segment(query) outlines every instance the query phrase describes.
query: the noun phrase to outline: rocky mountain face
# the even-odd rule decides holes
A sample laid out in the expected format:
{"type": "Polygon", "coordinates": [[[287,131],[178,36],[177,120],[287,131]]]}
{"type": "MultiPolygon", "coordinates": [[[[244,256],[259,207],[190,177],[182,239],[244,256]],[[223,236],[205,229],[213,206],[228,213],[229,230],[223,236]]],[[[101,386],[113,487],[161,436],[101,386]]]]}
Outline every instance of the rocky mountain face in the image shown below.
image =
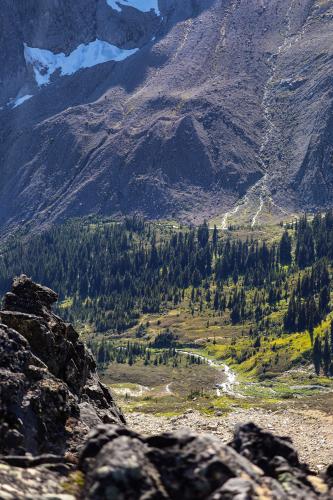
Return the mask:
{"type": "Polygon", "coordinates": [[[306,465],[300,463],[296,452],[287,438],[277,438],[252,424],[244,425],[238,429],[232,442],[227,446],[216,437],[190,432],[166,433],[150,437],[137,434],[126,427],[123,414],[116,405],[110,392],[99,380],[93,358],[79,339],[74,329],[52,313],[51,306],[57,297],[53,291],[35,283],[24,275],[14,280],[12,291],[5,295],[0,328],[0,470],[1,498],[6,500],[29,499],[57,499],[62,500],[89,499],[208,499],[212,500],[227,499],[330,499],[333,493],[333,470],[331,466],[322,477],[314,475],[306,465]]]}
{"type": "Polygon", "coordinates": [[[280,214],[290,210],[321,208],[332,203],[333,176],[332,163],[332,102],[333,6],[330,0],[80,0],[46,0],[15,2],[4,0],[0,14],[0,169],[2,182],[0,192],[0,225],[4,230],[26,222],[34,226],[86,214],[116,214],[137,211],[152,217],[175,217],[194,220],[222,213],[241,199],[255,208],[263,206],[280,214]]]}
{"type": "Polygon", "coordinates": [[[4,298],[4,309],[0,311],[0,416],[0,453],[22,455],[26,453],[36,454],[40,453],[75,454],[77,445],[90,428],[101,423],[125,423],[124,417],[116,405],[110,392],[99,380],[94,359],[79,338],[77,333],[70,324],[66,324],[51,311],[51,306],[58,296],[51,290],[34,283],[24,275],[14,281],[12,289],[4,298]]]}

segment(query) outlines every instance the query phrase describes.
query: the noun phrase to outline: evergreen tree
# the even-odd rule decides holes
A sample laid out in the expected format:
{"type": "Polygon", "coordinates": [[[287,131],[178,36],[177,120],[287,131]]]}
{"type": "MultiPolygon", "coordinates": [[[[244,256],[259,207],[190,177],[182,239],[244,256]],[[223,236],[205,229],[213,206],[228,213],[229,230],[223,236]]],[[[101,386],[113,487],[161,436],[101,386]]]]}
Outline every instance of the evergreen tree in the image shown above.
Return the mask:
{"type": "Polygon", "coordinates": [[[328,287],[326,286],[322,288],[320,292],[319,305],[319,310],[321,314],[322,317],[326,317],[325,316],[329,310],[330,297],[330,293],[328,287]]]}
{"type": "Polygon", "coordinates": [[[292,261],[292,243],[288,231],[285,231],[282,236],[280,242],[279,249],[280,257],[280,261],[281,265],[290,265],[292,261]]]}
{"type": "Polygon", "coordinates": [[[212,241],[214,252],[216,252],[218,240],[218,231],[216,225],[214,225],[213,235],[212,237],[212,241]]]}
{"type": "Polygon", "coordinates": [[[209,229],[208,225],[206,221],[205,220],[203,224],[199,226],[198,231],[198,240],[201,246],[201,247],[205,247],[208,243],[209,237],[209,229]]]}
{"type": "Polygon", "coordinates": [[[331,353],[329,343],[328,333],[326,333],[325,336],[323,352],[322,356],[323,360],[323,365],[324,373],[327,377],[329,374],[329,370],[331,363],[331,353]]]}
{"type": "Polygon", "coordinates": [[[214,309],[215,311],[219,309],[219,305],[220,303],[218,290],[216,290],[214,296],[214,304],[213,302],[214,309]]]}
{"type": "Polygon", "coordinates": [[[319,336],[316,336],[316,337],[313,348],[312,357],[315,370],[316,374],[319,375],[320,371],[322,356],[321,342],[319,336]]]}

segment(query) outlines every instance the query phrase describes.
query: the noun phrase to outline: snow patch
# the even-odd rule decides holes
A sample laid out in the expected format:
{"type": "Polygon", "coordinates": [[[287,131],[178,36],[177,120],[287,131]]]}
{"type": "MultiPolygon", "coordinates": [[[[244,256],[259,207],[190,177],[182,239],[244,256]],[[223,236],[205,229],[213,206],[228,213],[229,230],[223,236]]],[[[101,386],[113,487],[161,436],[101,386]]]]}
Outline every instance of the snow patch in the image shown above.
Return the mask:
{"type": "Polygon", "coordinates": [[[143,12],[148,12],[151,10],[155,11],[156,15],[160,15],[158,0],[106,0],[108,5],[116,11],[121,12],[123,6],[127,6],[132,7],[143,12]]]}
{"type": "MultiPolygon", "coordinates": [[[[12,98],[7,102],[6,106],[12,109],[16,108],[22,104],[26,101],[33,97],[33,95],[28,94],[20,97],[18,95],[16,98],[12,98]]],[[[4,109],[3,107],[0,107],[0,111],[4,109]]]]}
{"type": "Polygon", "coordinates": [[[55,71],[59,71],[62,76],[67,75],[71,75],[82,69],[92,67],[99,64],[111,61],[121,61],[135,53],[139,49],[121,49],[107,42],[96,39],[96,40],[87,44],[81,44],[72,52],[67,56],[63,53],[56,54],[49,50],[29,47],[24,43],[24,55],[27,64],[32,64],[36,81],[39,87],[48,84],[51,76],[55,71]]]}
{"type": "Polygon", "coordinates": [[[21,97],[16,98],[14,101],[15,102],[10,103],[11,107],[14,108],[18,107],[26,101],[33,97],[33,95],[30,95],[28,94],[21,97]]]}

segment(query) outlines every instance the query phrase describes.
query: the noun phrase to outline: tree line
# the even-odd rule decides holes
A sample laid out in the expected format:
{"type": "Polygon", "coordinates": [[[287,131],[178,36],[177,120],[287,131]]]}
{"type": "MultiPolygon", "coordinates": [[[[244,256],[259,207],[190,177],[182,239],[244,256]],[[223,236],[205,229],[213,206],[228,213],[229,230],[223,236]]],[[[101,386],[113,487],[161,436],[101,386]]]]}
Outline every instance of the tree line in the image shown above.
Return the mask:
{"type": "Polygon", "coordinates": [[[125,346],[120,346],[111,341],[97,339],[91,340],[88,340],[88,346],[92,351],[100,369],[106,368],[112,363],[127,364],[131,366],[141,361],[145,366],[154,365],[152,366],[167,365],[176,368],[179,366],[197,365],[204,364],[204,360],[197,356],[178,352],[175,347],[164,347],[161,349],[156,349],[154,342],[152,343],[127,342],[125,346]]]}
{"type": "Polygon", "coordinates": [[[215,315],[224,315],[234,324],[248,322],[252,324],[253,334],[256,338],[269,329],[278,335],[308,330],[315,350],[324,356],[325,340],[320,338],[315,345],[314,330],[331,310],[331,274],[333,254],[333,212],[329,211],[323,216],[319,214],[312,219],[305,216],[286,229],[279,240],[271,244],[251,239],[242,240],[229,237],[215,227],[211,231],[207,223],[174,231],[167,230],[132,216],[119,223],[75,220],[24,239],[15,238],[3,248],[0,257],[0,292],[6,293],[13,277],[23,272],[57,291],[60,296],[61,315],[67,320],[89,324],[98,332],[123,332],[137,324],[142,314],[162,312],[166,307],[178,306],[186,299],[191,315],[202,314],[207,308],[215,315]],[[282,303],[288,304],[282,321],[274,324],[269,320],[270,314],[279,309],[282,303]]]}

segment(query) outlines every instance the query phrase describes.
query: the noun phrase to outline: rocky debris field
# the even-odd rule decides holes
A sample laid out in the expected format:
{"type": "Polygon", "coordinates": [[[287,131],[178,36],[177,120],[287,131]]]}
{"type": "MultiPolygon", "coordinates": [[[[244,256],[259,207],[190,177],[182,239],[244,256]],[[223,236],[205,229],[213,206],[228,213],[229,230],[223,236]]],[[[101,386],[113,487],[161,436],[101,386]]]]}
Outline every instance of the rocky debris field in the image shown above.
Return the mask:
{"type": "MultiPolygon", "coordinates": [[[[289,438],[275,436],[252,423],[241,425],[232,436],[233,425],[248,418],[255,420],[256,413],[235,413],[220,418],[205,419],[194,413],[168,419],[157,419],[150,416],[130,415],[128,426],[110,391],[100,382],[92,355],[86,348],[71,325],[65,323],[53,313],[51,307],[57,296],[52,290],[36,284],[25,276],[15,279],[11,292],[5,295],[0,330],[0,500],[40,499],[75,500],[196,499],[200,500],[257,499],[328,499],[333,497],[333,465],[318,475],[300,459],[289,438]],[[227,429],[229,434],[213,435],[223,428],[227,429]],[[130,426],[143,429],[141,433],[131,430],[130,426]],[[185,431],[175,430],[181,426],[186,427],[185,431]]],[[[271,414],[271,427],[278,430],[288,423],[291,413],[286,415],[271,414]]],[[[269,427],[262,415],[262,425],[269,427]]],[[[299,422],[299,432],[303,424],[299,422]]]]}
{"type": "Polygon", "coordinates": [[[263,432],[253,424],[248,424],[239,428],[229,446],[223,444],[221,440],[215,436],[207,434],[199,435],[190,431],[168,433],[145,437],[127,429],[113,426],[100,427],[93,431],[82,452],[79,467],[86,477],[83,494],[85,498],[103,499],[108,498],[152,498],[161,499],[165,498],[202,499],[218,500],[236,498],[240,499],[265,498],[279,499],[296,498],[329,498],[329,480],[328,476],[322,478],[312,475],[307,467],[299,462],[297,454],[288,440],[284,438],[276,438],[272,434],[263,432]]]}
{"type": "Polygon", "coordinates": [[[158,417],[153,415],[141,413],[130,413],[126,415],[127,422],[130,427],[138,432],[149,434],[154,434],[158,432],[169,432],[184,429],[200,433],[207,432],[217,435],[224,442],[229,442],[232,438],[236,426],[251,421],[266,431],[290,437],[299,453],[301,460],[307,463],[314,471],[322,471],[332,462],[333,450],[333,416],[329,416],[320,411],[304,410],[296,410],[284,408],[274,411],[258,408],[244,409],[236,408],[231,412],[211,417],[207,417],[195,410],[188,410],[182,415],[171,417],[158,417]]]}

